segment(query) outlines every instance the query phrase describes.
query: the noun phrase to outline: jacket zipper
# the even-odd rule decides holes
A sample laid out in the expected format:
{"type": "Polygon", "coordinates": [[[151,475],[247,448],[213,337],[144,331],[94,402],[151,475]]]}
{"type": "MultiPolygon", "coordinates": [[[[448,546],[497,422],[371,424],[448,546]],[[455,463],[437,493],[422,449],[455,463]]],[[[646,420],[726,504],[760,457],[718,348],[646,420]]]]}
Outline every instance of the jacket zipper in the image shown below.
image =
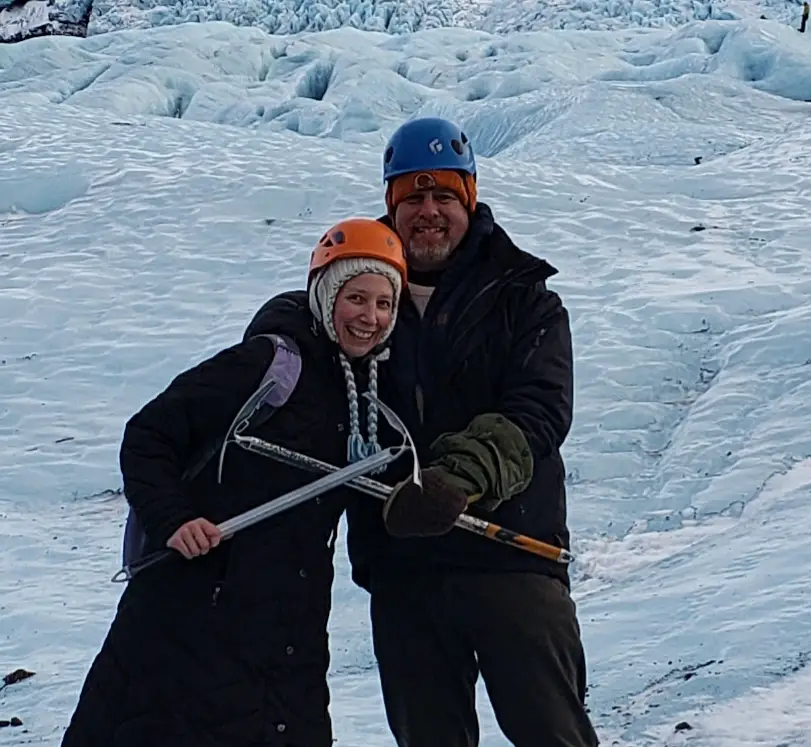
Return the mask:
{"type": "Polygon", "coordinates": [[[422,387],[418,382],[415,389],[415,401],[420,423],[421,425],[424,424],[424,397],[422,387]]]}

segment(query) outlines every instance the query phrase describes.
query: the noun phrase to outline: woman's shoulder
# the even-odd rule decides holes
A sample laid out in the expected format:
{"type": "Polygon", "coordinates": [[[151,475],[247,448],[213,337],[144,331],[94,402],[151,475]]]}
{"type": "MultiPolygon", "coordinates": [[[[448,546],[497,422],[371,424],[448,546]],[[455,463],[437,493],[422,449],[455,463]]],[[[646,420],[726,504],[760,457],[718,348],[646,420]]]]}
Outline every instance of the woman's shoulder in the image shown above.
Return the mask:
{"type": "Polygon", "coordinates": [[[254,386],[274,357],[275,349],[272,339],[261,337],[245,340],[220,350],[179,374],[171,381],[164,394],[174,398],[186,396],[214,396],[218,391],[246,390],[254,386]]]}
{"type": "Polygon", "coordinates": [[[245,330],[243,339],[247,340],[256,336],[275,333],[289,336],[295,339],[307,338],[313,335],[314,320],[310,311],[307,292],[302,290],[284,292],[277,295],[265,302],[255,314],[245,330]]]}

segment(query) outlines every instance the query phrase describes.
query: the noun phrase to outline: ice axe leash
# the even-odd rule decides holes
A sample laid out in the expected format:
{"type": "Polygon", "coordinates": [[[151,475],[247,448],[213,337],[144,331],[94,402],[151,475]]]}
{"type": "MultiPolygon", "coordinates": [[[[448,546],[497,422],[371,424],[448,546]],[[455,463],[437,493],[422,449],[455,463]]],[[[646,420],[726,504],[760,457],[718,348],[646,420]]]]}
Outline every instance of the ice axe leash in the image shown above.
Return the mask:
{"type": "MultiPolygon", "coordinates": [[[[387,448],[360,461],[343,468],[334,470],[313,482],[277,497],[257,507],[229,519],[217,525],[224,539],[267,518],[271,517],[323,494],[330,490],[341,486],[392,462],[412,447],[408,442],[400,446],[387,448]]],[[[130,580],[138,573],[178,553],[171,549],[161,549],[123,567],[112,578],[112,582],[122,582],[130,580]]]]}
{"type": "MultiPolygon", "coordinates": [[[[233,441],[247,451],[261,455],[289,465],[324,474],[337,473],[340,469],[331,464],[255,437],[241,435],[237,430],[233,437],[233,441]]],[[[411,451],[413,463],[411,479],[422,488],[421,470],[415,444],[403,421],[382,401],[376,400],[378,408],[392,428],[402,436],[403,442],[399,449],[411,451]]],[[[389,487],[382,483],[360,476],[346,483],[376,497],[381,497],[381,491],[391,491],[389,487]]],[[[364,398],[373,399],[368,393],[364,393],[364,398]]]]}
{"type": "MultiPolygon", "coordinates": [[[[510,530],[499,525],[467,514],[461,514],[454,525],[465,530],[561,564],[569,564],[575,560],[574,555],[570,551],[510,530]]],[[[316,472],[337,474],[340,469],[328,463],[262,440],[256,437],[236,436],[234,441],[246,450],[262,455],[283,463],[316,472]]],[[[405,426],[396,414],[381,401],[377,400],[379,410],[386,418],[390,425],[402,435],[409,445],[414,458],[414,468],[412,476],[415,483],[422,487],[421,479],[418,479],[420,470],[413,441],[405,426]]],[[[363,476],[352,479],[346,484],[366,494],[384,501],[390,496],[393,488],[383,483],[363,476]]],[[[366,392],[364,396],[371,398],[366,392]]]]}

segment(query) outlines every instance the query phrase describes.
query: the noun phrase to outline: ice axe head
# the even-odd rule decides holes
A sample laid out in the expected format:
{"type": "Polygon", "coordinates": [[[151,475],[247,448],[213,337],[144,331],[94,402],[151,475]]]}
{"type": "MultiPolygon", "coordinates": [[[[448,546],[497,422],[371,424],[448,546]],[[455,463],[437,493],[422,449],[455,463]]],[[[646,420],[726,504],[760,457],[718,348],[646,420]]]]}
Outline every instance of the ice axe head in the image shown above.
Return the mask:
{"type": "Polygon", "coordinates": [[[362,395],[367,398],[370,402],[375,402],[380,413],[382,413],[389,425],[403,437],[403,443],[400,449],[407,449],[411,452],[412,458],[412,481],[422,489],[421,469],[415,444],[408,430],[405,425],[396,413],[388,406],[380,400],[372,396],[370,392],[366,392],[362,395]]]}

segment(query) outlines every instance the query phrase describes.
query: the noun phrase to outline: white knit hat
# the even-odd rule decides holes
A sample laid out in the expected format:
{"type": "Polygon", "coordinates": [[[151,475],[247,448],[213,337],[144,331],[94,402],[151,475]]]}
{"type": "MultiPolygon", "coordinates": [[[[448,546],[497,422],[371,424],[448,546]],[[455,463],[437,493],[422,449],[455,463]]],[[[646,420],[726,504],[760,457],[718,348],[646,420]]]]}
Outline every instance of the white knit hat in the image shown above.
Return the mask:
{"type": "MultiPolygon", "coordinates": [[[[351,279],[367,272],[384,276],[391,282],[394,293],[391,322],[381,337],[378,347],[388,339],[396,322],[398,305],[402,289],[402,277],[396,269],[382,260],[371,258],[345,258],[334,261],[321,271],[312,281],[309,288],[309,305],[314,318],[321,324],[332,341],[338,345],[338,338],[333,316],[336,299],[343,285],[351,279]]],[[[377,404],[378,360],[388,358],[388,349],[373,355],[369,361],[369,391],[372,397],[367,414],[367,440],[360,434],[360,412],[357,388],[351,363],[339,346],[338,354],[346,381],[350,418],[350,432],[347,444],[347,459],[352,464],[381,450],[377,440],[378,409],[377,404]]]]}
{"type": "Polygon", "coordinates": [[[387,278],[392,285],[394,293],[391,323],[382,336],[379,345],[389,338],[396,322],[397,310],[402,288],[402,279],[400,273],[393,267],[382,260],[371,258],[347,258],[334,261],[325,268],[313,279],[309,289],[309,306],[316,320],[322,324],[328,336],[333,342],[339,343],[334,323],[334,307],[338,294],[345,283],[357,276],[368,273],[378,274],[387,278]]]}

